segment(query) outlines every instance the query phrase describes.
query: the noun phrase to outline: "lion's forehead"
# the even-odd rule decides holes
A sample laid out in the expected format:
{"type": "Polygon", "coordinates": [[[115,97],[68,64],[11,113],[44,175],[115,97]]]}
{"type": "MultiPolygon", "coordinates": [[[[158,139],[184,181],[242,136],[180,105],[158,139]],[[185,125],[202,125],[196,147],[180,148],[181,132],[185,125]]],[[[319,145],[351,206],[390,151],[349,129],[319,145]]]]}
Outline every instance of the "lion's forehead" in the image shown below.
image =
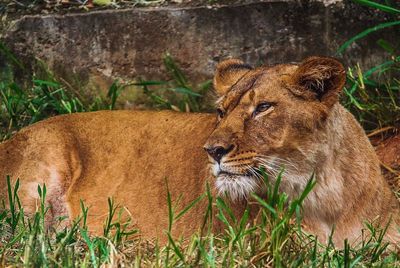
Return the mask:
{"type": "Polygon", "coordinates": [[[264,73],[261,73],[247,77],[245,77],[231,88],[231,90],[227,93],[223,99],[223,107],[227,110],[231,110],[239,103],[241,99],[248,91],[252,89],[257,81],[263,74],[264,73]]]}
{"type": "MultiPolygon", "coordinates": [[[[243,77],[235,84],[232,87],[219,101],[218,104],[220,104],[224,110],[232,110],[239,104],[243,97],[247,92],[251,93],[258,88],[263,88],[261,89],[269,88],[273,89],[282,88],[280,85],[284,82],[286,77],[290,76],[296,66],[294,65],[281,65],[267,68],[262,68],[251,71],[243,77]]],[[[257,98],[260,94],[256,94],[252,93],[254,94],[249,94],[250,101],[253,101],[253,98],[257,98]]]]}

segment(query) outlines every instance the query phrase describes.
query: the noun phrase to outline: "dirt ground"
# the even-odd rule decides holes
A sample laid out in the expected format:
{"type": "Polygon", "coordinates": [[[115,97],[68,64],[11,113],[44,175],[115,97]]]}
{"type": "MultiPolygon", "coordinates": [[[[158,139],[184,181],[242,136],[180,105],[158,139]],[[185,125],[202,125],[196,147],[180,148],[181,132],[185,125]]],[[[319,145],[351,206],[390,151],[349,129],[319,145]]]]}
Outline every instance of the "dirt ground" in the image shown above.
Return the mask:
{"type": "Polygon", "coordinates": [[[376,145],[376,151],[382,165],[383,174],[387,178],[389,182],[396,190],[400,190],[400,133],[396,133],[395,135],[392,135],[378,142],[377,140],[372,139],[374,145],[376,145]]]}
{"type": "Polygon", "coordinates": [[[376,152],[378,156],[382,163],[382,169],[385,176],[389,181],[392,186],[397,190],[400,190],[400,134],[397,134],[381,141],[376,147],[376,152]]]}

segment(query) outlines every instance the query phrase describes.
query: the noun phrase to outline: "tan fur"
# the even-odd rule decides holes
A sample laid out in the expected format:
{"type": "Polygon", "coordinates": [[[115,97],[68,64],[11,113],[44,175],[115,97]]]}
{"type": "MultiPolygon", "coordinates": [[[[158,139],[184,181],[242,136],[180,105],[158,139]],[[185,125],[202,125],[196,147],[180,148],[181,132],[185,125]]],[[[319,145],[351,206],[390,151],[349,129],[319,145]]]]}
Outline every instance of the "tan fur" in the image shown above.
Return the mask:
{"type": "MultiPolygon", "coordinates": [[[[345,72],[343,67],[336,59],[320,57],[310,57],[299,65],[280,65],[268,68],[262,67],[247,73],[232,85],[230,90],[220,98],[219,109],[225,113],[207,141],[206,148],[234,148],[222,158],[219,164],[214,161],[214,173],[217,177],[216,184],[221,190],[236,199],[238,195],[229,190],[236,181],[245,181],[247,185],[259,184],[256,167],[264,166],[273,179],[278,174],[281,166],[286,167],[280,188],[291,198],[298,196],[303,190],[314,172],[317,184],[303,204],[303,220],[307,230],[317,235],[324,243],[334,227],[334,242],[341,247],[345,238],[353,242],[360,238],[364,220],[385,225],[391,218],[394,223],[389,229],[387,239],[398,242],[400,237],[396,227],[399,222],[400,211],[397,200],[381,174],[378,160],[373,148],[360,125],[356,121],[353,116],[338,103],[338,96],[345,83],[345,72]],[[268,110],[254,115],[257,105],[266,101],[272,105],[268,110]]],[[[262,185],[256,189],[250,188],[262,195],[262,185]]]]}
{"type": "MultiPolygon", "coordinates": [[[[178,210],[206,191],[204,185],[208,174],[207,157],[202,148],[208,135],[215,125],[215,116],[207,114],[194,114],[167,112],[109,111],[77,114],[55,117],[25,128],[9,140],[0,145],[0,199],[6,197],[5,175],[11,175],[13,179],[20,178],[21,188],[19,195],[27,212],[34,212],[37,202],[37,184],[47,183],[48,201],[52,208],[52,216],[68,215],[71,220],[77,217],[81,212],[80,203],[81,198],[89,209],[89,217],[88,224],[91,230],[100,233],[108,211],[107,198],[114,197],[115,203],[125,206],[132,216],[134,223],[145,237],[163,236],[168,223],[168,215],[166,183],[167,178],[172,197],[176,200],[182,194],[178,210]]],[[[203,219],[204,207],[199,206],[189,215],[176,224],[180,226],[176,234],[185,234],[194,230],[203,219]]]]}
{"type": "MultiPolygon", "coordinates": [[[[285,167],[281,188],[292,199],[301,192],[314,171],[317,183],[303,205],[304,225],[324,242],[335,225],[334,241],[340,245],[345,237],[354,242],[360,236],[363,221],[377,219],[383,225],[391,218],[398,223],[399,207],[394,195],[381,175],[377,157],[363,130],[351,114],[338,103],[338,96],[344,84],[345,76],[342,65],[333,59],[313,57],[298,65],[282,65],[253,69],[237,60],[225,61],[218,66],[214,81],[216,90],[221,96],[218,106],[224,114],[217,122],[214,115],[165,112],[106,111],[55,117],[25,128],[0,146],[0,199],[6,196],[5,175],[21,179],[20,198],[27,212],[34,212],[37,201],[37,184],[46,183],[52,216],[68,215],[71,220],[80,214],[79,200],[83,200],[89,208],[89,228],[96,232],[100,231],[107,213],[107,197],[114,197],[116,203],[123,204],[130,213],[135,223],[145,237],[162,237],[168,223],[166,178],[174,200],[180,199],[180,209],[203,193],[206,180],[218,192],[229,191],[235,212],[239,215],[245,206],[250,190],[262,194],[262,184],[256,169],[264,165],[268,174],[275,175],[281,166],[285,167]],[[233,150],[222,157],[220,164],[206,154],[202,147],[218,146],[227,147],[233,145],[233,150]],[[263,100],[273,105],[267,110],[254,116],[255,108],[263,100]]],[[[187,235],[198,229],[203,222],[206,203],[202,202],[175,225],[174,235],[187,235]]],[[[387,237],[395,241],[399,239],[393,223],[387,237]]],[[[253,208],[252,215],[256,214],[258,208],[253,208]]]]}

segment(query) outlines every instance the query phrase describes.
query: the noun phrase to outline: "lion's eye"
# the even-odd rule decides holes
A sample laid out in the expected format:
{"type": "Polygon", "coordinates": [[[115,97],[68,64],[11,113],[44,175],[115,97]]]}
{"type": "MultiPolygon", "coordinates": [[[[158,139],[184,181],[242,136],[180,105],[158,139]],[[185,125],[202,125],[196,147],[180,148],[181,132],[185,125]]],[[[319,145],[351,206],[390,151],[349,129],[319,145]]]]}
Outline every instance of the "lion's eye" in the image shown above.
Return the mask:
{"type": "Polygon", "coordinates": [[[264,112],[268,110],[272,105],[272,104],[267,102],[263,102],[259,104],[258,104],[256,108],[253,113],[253,117],[254,116],[262,112],[264,112]]]}
{"type": "Polygon", "coordinates": [[[221,109],[218,108],[217,110],[218,118],[221,119],[225,116],[225,112],[221,109]]]}

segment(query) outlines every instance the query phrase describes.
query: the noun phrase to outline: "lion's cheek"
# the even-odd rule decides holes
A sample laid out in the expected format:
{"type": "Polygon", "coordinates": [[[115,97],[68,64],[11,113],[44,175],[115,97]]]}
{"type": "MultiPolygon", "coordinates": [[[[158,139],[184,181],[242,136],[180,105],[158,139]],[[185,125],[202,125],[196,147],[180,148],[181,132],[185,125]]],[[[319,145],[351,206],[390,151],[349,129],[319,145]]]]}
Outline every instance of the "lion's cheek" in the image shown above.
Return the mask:
{"type": "Polygon", "coordinates": [[[288,130],[284,126],[280,125],[265,124],[262,129],[258,129],[250,130],[248,138],[245,142],[247,144],[251,144],[251,145],[255,151],[265,151],[277,149],[281,148],[285,146],[288,134],[288,130]]]}

